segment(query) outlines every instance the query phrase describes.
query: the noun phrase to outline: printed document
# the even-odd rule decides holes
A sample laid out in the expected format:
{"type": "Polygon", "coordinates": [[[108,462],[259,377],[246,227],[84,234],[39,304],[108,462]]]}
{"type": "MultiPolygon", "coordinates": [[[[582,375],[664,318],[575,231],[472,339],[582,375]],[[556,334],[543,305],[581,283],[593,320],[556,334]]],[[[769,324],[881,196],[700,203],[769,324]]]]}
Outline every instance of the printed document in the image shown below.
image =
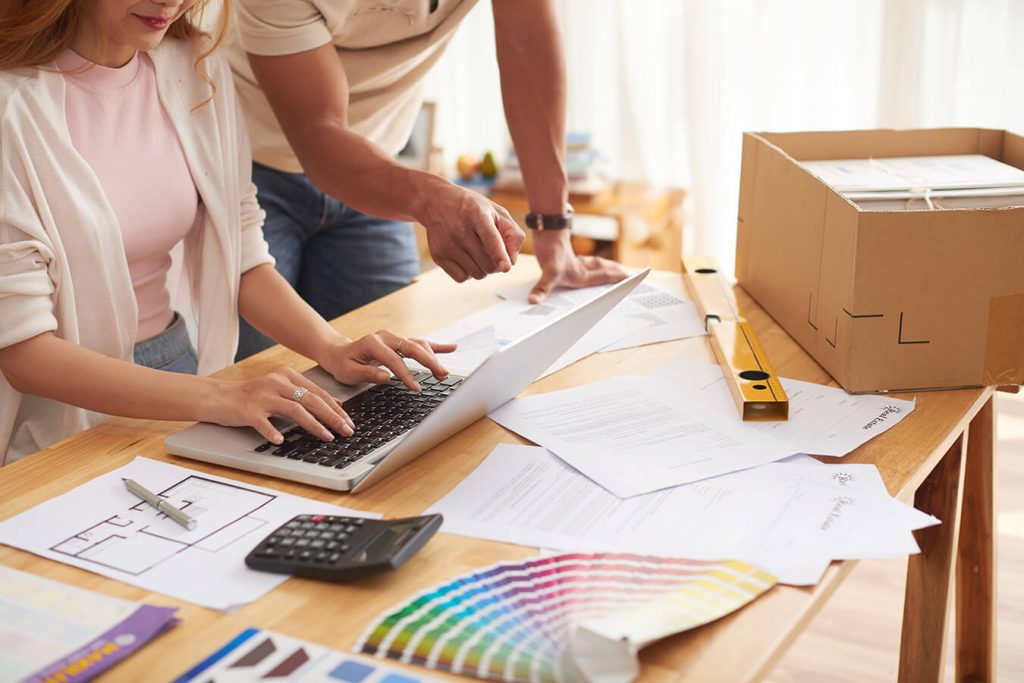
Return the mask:
{"type": "Polygon", "coordinates": [[[734,558],[759,565],[779,577],[781,582],[799,585],[815,584],[831,560],[899,556],[919,551],[910,530],[937,524],[938,520],[890,497],[874,465],[824,465],[804,456],[627,499],[617,498],[542,448],[501,444],[461,483],[428,511],[445,515],[445,532],[561,551],[610,551],[647,553],[696,559],[734,558]]]}
{"type": "Polygon", "coordinates": [[[685,399],[683,390],[667,386],[663,379],[646,376],[621,376],[578,387],[512,400],[489,414],[499,424],[544,447],[619,497],[628,497],[767,463],[800,452],[770,435],[742,430],[742,425],[710,407],[685,399]]]}
{"type": "MultiPolygon", "coordinates": [[[[604,352],[661,342],[706,335],[706,330],[693,302],[666,288],[650,282],[643,282],[594,328],[599,331],[595,336],[615,338],[613,342],[599,348],[604,352]]],[[[577,289],[558,288],[541,304],[533,305],[533,308],[549,306],[563,312],[590,299],[611,285],[577,289]]],[[[531,287],[523,287],[498,291],[500,295],[508,301],[529,307],[528,298],[531,287]]]]}
{"type": "Polygon", "coordinates": [[[772,422],[743,422],[736,409],[719,365],[682,360],[676,360],[657,369],[651,375],[665,381],[667,391],[685,392],[710,409],[730,417],[737,427],[752,435],[769,435],[784,442],[796,452],[837,457],[845,455],[867,441],[893,427],[914,410],[916,402],[883,395],[852,395],[840,388],[784,378],[779,378],[790,402],[789,420],[772,422]]]}
{"type": "Polygon", "coordinates": [[[212,475],[138,456],[130,464],[102,475],[65,494],[52,499],[0,523],[0,542],[133,585],[207,607],[229,610],[255,600],[289,578],[285,575],[253,571],[244,564],[245,555],[264,537],[297,514],[318,514],[379,517],[374,515],[212,475]],[[197,519],[197,527],[189,531],[126,490],[121,478],[133,479],[197,519]]]}
{"type": "MultiPolygon", "coordinates": [[[[469,315],[450,325],[425,335],[428,340],[458,343],[458,350],[444,356],[443,362],[450,371],[465,375],[475,369],[493,352],[558,318],[576,306],[592,299],[611,285],[573,290],[557,289],[540,304],[528,304],[529,286],[500,292],[505,300],[469,315]]],[[[641,283],[633,292],[610,312],[549,368],[541,376],[546,376],[593,353],[706,334],[693,303],[666,289],[647,283],[641,283]]]]}

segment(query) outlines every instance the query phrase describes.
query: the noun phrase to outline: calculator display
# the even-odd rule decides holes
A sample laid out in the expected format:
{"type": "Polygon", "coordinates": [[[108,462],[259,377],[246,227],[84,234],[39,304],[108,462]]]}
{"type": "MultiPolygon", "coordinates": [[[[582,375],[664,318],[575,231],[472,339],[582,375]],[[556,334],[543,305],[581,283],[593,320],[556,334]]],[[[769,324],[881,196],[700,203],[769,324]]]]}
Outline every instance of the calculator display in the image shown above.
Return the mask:
{"type": "Polygon", "coordinates": [[[379,558],[385,556],[395,541],[402,537],[408,530],[416,526],[415,522],[390,526],[380,532],[366,547],[363,551],[367,561],[373,562],[379,558]]]}

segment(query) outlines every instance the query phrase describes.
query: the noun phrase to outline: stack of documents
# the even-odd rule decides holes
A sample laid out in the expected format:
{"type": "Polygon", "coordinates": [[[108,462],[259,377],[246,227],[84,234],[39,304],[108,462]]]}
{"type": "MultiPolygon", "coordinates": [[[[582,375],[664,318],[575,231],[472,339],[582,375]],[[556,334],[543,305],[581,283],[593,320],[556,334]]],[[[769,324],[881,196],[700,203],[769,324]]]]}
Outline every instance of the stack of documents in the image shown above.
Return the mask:
{"type": "MultiPolygon", "coordinates": [[[[468,316],[444,328],[425,335],[428,340],[459,343],[454,353],[444,355],[443,362],[450,371],[465,375],[481,364],[491,353],[559,317],[574,307],[593,298],[607,287],[597,287],[574,290],[559,289],[551,293],[543,303],[534,305],[527,302],[530,286],[501,292],[505,300],[468,316]]],[[[561,369],[595,352],[609,351],[670,340],[705,335],[705,329],[693,304],[670,290],[648,283],[641,283],[635,290],[549,368],[542,377],[561,369]]]]}
{"type": "Polygon", "coordinates": [[[864,210],[934,209],[943,208],[994,208],[1024,205],[1024,171],[984,155],[963,155],[805,161],[800,164],[864,210]]]}
{"type": "Polygon", "coordinates": [[[875,465],[826,465],[806,456],[626,499],[617,497],[540,447],[499,445],[475,471],[428,511],[445,515],[445,532],[559,551],[606,551],[644,553],[694,559],[735,558],[767,569],[783,584],[814,585],[832,560],[902,556],[920,551],[911,532],[940,522],[890,497],[875,465]]]}
{"type": "Polygon", "coordinates": [[[175,607],[161,607],[113,598],[0,566],[0,679],[7,681],[83,681],[91,679],[139,649],[155,637],[178,623],[175,607]]]}

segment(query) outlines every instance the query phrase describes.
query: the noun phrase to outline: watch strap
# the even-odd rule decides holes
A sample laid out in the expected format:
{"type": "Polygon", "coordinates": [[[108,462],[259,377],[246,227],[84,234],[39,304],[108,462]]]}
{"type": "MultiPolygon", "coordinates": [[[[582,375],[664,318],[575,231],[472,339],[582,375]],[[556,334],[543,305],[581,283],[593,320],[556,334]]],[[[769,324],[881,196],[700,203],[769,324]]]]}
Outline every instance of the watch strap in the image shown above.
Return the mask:
{"type": "Polygon", "coordinates": [[[535,212],[528,212],[525,217],[526,227],[537,230],[562,230],[571,228],[574,214],[573,208],[567,204],[565,212],[558,214],[547,214],[535,212]]]}

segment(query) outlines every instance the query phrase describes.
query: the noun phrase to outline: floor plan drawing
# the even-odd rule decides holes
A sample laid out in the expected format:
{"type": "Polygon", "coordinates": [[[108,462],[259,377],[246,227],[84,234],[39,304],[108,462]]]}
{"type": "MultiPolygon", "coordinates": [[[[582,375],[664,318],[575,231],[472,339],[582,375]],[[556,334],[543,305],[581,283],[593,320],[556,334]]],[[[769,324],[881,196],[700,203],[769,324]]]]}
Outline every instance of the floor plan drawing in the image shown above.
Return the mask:
{"type": "MultiPolygon", "coordinates": [[[[232,543],[268,525],[268,520],[259,516],[259,511],[277,497],[239,485],[224,483],[200,476],[190,476],[161,491],[159,495],[201,522],[196,530],[188,531],[142,500],[123,512],[92,526],[53,546],[50,550],[132,575],[142,574],[166,560],[183,552],[199,552],[216,553],[232,543]]],[[[254,533],[251,545],[259,541],[254,533]]],[[[263,530],[264,536],[273,529],[263,530]]]]}
{"type": "Polygon", "coordinates": [[[129,463],[106,472],[32,508],[0,522],[0,542],[122,582],[215,609],[232,610],[260,597],[287,579],[287,575],[252,570],[244,562],[246,555],[268,534],[299,514],[318,514],[372,517],[376,515],[143,457],[137,457],[129,463]],[[130,492],[123,481],[130,478],[195,518],[195,528],[188,530],[130,492]]]}

